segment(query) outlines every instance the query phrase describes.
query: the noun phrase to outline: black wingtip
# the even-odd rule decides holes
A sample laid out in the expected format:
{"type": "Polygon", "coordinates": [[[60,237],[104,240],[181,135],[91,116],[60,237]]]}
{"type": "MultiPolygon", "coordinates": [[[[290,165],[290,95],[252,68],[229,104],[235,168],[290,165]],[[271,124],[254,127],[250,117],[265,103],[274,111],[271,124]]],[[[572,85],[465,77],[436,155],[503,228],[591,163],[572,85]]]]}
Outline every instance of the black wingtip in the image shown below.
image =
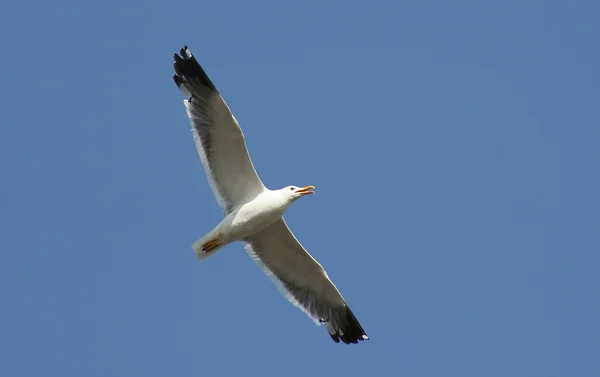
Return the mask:
{"type": "Polygon", "coordinates": [[[180,77],[176,75],[173,76],[174,81],[178,87],[183,83],[180,77]]]}
{"type": "Polygon", "coordinates": [[[360,341],[364,341],[369,339],[364,330],[350,309],[346,306],[345,317],[343,323],[345,324],[334,334],[330,334],[332,338],[336,343],[340,340],[346,344],[356,344],[360,341]]]}
{"type": "Polygon", "coordinates": [[[197,83],[209,88],[214,91],[217,92],[216,88],[187,46],[185,46],[180,50],[180,54],[174,54],[174,67],[176,74],[174,80],[178,87],[183,83],[191,85],[190,81],[194,81],[194,84],[197,83]]]}

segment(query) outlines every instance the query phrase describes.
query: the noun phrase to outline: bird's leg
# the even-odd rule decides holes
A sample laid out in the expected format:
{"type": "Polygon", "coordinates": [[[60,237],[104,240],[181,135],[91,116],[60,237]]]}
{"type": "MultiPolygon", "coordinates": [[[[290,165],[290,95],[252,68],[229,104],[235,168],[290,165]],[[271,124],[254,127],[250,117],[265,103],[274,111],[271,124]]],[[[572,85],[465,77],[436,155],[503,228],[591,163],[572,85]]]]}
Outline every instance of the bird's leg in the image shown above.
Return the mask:
{"type": "Polygon", "coordinates": [[[209,240],[202,245],[202,250],[207,253],[212,251],[219,247],[223,244],[222,238],[222,234],[221,233],[217,233],[214,237],[209,240]]]}

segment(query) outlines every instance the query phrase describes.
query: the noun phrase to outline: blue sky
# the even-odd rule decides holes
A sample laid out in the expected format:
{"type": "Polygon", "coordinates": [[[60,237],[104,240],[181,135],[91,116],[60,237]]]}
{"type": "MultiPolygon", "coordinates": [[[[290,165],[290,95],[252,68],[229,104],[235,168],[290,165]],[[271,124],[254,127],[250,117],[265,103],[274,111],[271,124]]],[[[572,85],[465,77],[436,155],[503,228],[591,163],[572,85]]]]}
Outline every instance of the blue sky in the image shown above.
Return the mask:
{"type": "Polygon", "coordinates": [[[300,2],[105,1],[92,4],[60,0],[4,3],[0,18],[1,48],[0,175],[0,282],[0,374],[4,376],[188,376],[303,375],[468,376],[600,376],[599,220],[599,66],[597,2],[520,1],[300,2]],[[372,339],[357,346],[336,344],[300,311],[289,304],[236,243],[200,263],[189,246],[222,218],[196,155],[179,91],[172,82],[172,53],[188,44],[239,119],[257,170],[268,187],[315,184],[318,194],[299,200],[285,217],[304,246],[321,262],[372,339]]]}

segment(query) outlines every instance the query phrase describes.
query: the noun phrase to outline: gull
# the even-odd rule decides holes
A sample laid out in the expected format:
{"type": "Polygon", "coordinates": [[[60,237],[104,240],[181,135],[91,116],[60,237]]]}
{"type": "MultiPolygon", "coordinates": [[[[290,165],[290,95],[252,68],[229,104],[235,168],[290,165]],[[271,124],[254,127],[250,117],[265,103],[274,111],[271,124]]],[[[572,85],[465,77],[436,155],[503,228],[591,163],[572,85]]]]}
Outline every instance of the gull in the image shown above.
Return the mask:
{"type": "Polygon", "coordinates": [[[321,265],[306,251],[290,230],[282,216],[289,206],[299,198],[314,193],[314,186],[297,187],[292,185],[275,191],[266,188],[257,174],[249,155],[241,128],[225,102],[203,69],[186,45],[178,54],[174,54],[174,81],[186,98],[183,102],[190,121],[194,141],[214,195],[224,211],[224,218],[216,227],[194,243],[192,247],[199,259],[204,260],[229,243],[241,241],[246,243],[245,250],[272,280],[289,301],[306,313],[318,325],[323,324],[334,341],[349,344],[369,339],[348,305],[321,265]]]}

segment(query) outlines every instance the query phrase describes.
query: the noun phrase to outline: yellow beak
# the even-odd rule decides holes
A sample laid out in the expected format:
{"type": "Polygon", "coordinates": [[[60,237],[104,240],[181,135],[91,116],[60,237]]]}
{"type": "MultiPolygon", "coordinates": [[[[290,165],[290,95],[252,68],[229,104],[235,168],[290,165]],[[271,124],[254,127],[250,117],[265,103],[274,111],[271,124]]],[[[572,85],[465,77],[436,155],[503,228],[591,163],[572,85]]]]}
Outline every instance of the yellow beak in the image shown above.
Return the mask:
{"type": "Polygon", "coordinates": [[[313,194],[314,192],[315,187],[313,186],[307,186],[297,190],[296,192],[301,194],[304,195],[313,194]]]}

